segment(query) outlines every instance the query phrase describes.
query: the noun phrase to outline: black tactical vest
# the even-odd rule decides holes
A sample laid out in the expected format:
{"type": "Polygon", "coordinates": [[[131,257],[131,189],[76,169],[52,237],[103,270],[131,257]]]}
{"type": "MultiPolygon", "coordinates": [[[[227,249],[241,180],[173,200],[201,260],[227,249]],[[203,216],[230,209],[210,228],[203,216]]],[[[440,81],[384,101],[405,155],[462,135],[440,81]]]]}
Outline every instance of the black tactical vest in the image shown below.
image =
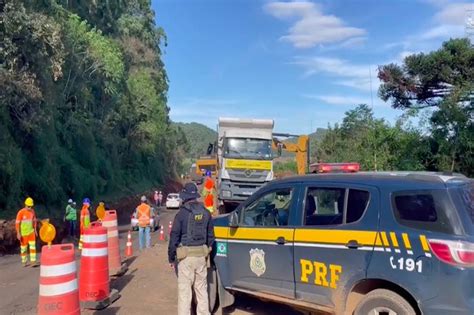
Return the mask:
{"type": "Polygon", "coordinates": [[[203,245],[207,243],[207,229],[209,218],[209,216],[206,216],[208,210],[204,208],[202,204],[195,202],[184,205],[187,209],[191,210],[188,218],[186,235],[183,235],[181,243],[185,246],[199,246],[203,245]]]}

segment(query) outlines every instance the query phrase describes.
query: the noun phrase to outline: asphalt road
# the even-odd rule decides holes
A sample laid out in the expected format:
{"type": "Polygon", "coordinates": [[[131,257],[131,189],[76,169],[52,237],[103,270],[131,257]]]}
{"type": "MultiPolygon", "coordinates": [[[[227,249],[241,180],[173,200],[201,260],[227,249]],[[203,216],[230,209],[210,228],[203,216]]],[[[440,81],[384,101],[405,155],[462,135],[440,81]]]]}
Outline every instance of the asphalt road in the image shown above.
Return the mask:
{"type": "MultiPolygon", "coordinates": [[[[82,314],[175,314],[177,302],[177,282],[174,272],[167,263],[167,241],[159,241],[159,230],[152,234],[152,248],[138,253],[138,232],[132,233],[134,251],[135,255],[126,261],[129,266],[128,272],[123,277],[111,279],[111,287],[117,289],[122,297],[106,309],[101,311],[83,311],[82,314]]],[[[36,314],[36,306],[38,298],[38,284],[40,268],[21,267],[19,255],[12,255],[0,257],[0,314],[36,314]]],[[[241,315],[246,314],[265,314],[280,315],[303,314],[282,304],[265,302],[249,297],[238,295],[234,306],[227,310],[229,314],[241,315]]],[[[168,222],[174,218],[176,210],[163,210],[161,212],[161,223],[164,227],[164,231],[168,234],[168,222]]],[[[121,253],[124,253],[125,244],[129,225],[124,225],[119,228],[119,234],[121,253]]],[[[76,256],[79,262],[79,255],[77,251],[76,256]]]]}

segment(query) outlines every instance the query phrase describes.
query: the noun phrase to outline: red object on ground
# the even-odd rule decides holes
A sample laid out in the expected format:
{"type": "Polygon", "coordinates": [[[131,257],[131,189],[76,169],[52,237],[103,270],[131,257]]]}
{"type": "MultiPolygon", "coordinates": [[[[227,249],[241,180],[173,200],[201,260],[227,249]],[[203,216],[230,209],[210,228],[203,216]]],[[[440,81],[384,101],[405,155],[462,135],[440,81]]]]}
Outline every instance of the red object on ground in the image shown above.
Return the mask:
{"type": "Polygon", "coordinates": [[[81,302],[96,302],[105,300],[109,297],[110,289],[108,262],[108,250],[107,229],[97,222],[93,222],[89,228],[84,229],[84,241],[81,255],[79,295],[81,302]]]}
{"type": "Polygon", "coordinates": [[[116,210],[107,210],[105,216],[103,220],[102,225],[107,228],[108,244],[108,248],[109,260],[108,258],[109,274],[112,275],[119,275],[123,274],[126,270],[124,265],[122,265],[120,254],[119,243],[117,219],[117,214],[116,210]]]}
{"type": "Polygon", "coordinates": [[[160,228],[160,236],[159,240],[162,241],[166,240],[165,239],[164,234],[164,228],[162,225],[160,228]]]}
{"type": "Polygon", "coordinates": [[[40,273],[40,279],[38,309],[38,315],[49,314],[80,315],[80,309],[75,260],[74,253],[74,244],[59,244],[61,245],[43,246],[42,251],[40,273]]]}
{"type": "Polygon", "coordinates": [[[132,232],[128,231],[127,241],[126,245],[125,256],[127,257],[131,257],[133,254],[133,250],[131,237],[131,233],[132,232]]]}

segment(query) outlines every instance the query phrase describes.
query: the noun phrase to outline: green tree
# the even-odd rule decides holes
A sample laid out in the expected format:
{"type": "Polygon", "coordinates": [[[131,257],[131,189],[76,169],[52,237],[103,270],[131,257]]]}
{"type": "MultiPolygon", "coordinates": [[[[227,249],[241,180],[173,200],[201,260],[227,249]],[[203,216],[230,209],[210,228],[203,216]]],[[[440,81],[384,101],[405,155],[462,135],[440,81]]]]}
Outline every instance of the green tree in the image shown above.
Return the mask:
{"type": "Polygon", "coordinates": [[[474,165],[474,49],[468,39],[452,39],[442,44],[442,48],[427,54],[422,53],[409,56],[404,59],[403,65],[390,64],[380,67],[378,76],[383,83],[380,88],[379,95],[385,101],[390,100],[393,107],[405,110],[420,110],[428,108],[431,112],[430,124],[432,157],[434,158],[434,169],[440,170],[459,171],[469,175],[473,175],[474,165]]]}

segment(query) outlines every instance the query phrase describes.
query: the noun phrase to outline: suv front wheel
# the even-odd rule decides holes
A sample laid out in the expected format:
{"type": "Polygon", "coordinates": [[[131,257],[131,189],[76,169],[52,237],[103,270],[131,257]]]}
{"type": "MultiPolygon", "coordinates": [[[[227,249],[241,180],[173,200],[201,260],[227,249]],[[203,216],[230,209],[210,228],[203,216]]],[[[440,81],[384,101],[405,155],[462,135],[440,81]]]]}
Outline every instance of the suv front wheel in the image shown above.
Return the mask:
{"type": "Polygon", "coordinates": [[[377,289],[370,292],[366,295],[362,299],[355,310],[353,315],[415,315],[416,313],[412,306],[404,298],[392,291],[384,289],[377,289]]]}

